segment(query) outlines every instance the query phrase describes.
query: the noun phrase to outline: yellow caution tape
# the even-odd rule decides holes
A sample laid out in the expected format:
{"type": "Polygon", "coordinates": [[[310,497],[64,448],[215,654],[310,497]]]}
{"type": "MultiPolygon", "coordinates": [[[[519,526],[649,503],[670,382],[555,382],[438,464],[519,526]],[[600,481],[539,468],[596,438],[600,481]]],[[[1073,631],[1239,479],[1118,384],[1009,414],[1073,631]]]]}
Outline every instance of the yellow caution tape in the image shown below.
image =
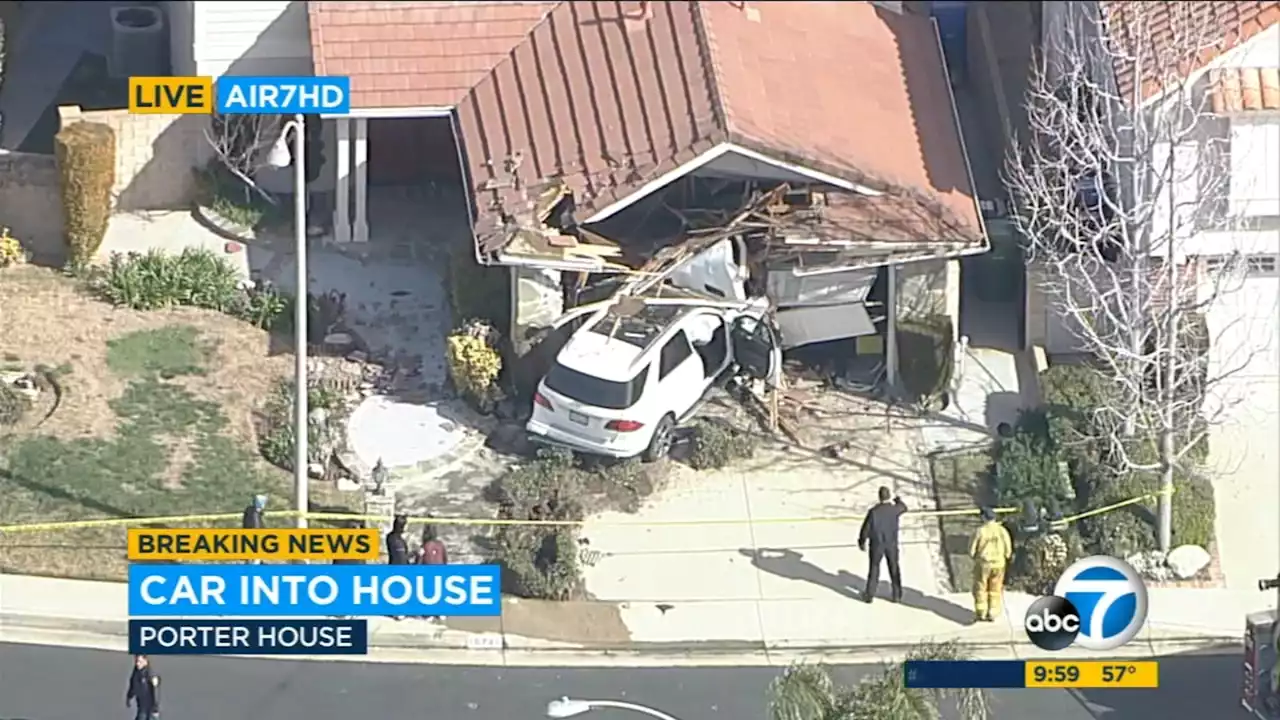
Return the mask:
{"type": "MultiPolygon", "coordinates": [[[[0,526],[0,534],[106,527],[200,522],[241,519],[242,513],[221,513],[217,514],[102,519],[10,525],[0,526]]],[[[592,522],[592,526],[670,527],[687,526],[710,526],[756,524],[803,524],[823,522],[861,523],[863,516],[837,516],[749,519],[745,518],[721,519],[605,521],[592,522]]],[[[461,526],[543,526],[550,527],[583,526],[585,521],[563,520],[528,520],[475,518],[410,517],[408,522],[461,526]]],[[[1065,517],[1061,522],[1071,523],[1158,497],[1164,492],[1159,491],[1065,517]]],[[[389,516],[381,516],[341,513],[305,513],[307,518],[313,520],[341,520],[386,521],[389,516]]],[[[981,512],[976,508],[910,511],[908,515],[914,517],[945,517],[977,515],[981,512]]],[[[298,517],[299,511],[271,511],[264,514],[270,517],[298,517]]],[[[995,508],[995,513],[1006,514],[1020,512],[1020,507],[995,508]]]]}

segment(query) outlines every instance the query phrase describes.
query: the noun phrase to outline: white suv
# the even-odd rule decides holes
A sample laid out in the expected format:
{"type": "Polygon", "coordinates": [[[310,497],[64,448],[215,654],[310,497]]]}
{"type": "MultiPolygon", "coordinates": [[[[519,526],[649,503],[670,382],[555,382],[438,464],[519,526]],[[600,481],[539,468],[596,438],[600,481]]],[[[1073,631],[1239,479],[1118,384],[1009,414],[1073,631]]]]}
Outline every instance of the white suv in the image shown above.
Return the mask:
{"type": "Polygon", "coordinates": [[[535,393],[532,416],[525,426],[535,442],[566,447],[573,450],[619,458],[641,457],[649,463],[668,455],[675,427],[696,409],[708,389],[725,373],[736,367],[758,378],[776,381],[781,365],[781,353],[774,329],[765,321],[762,304],[729,308],[650,299],[640,310],[629,315],[608,307],[594,312],[565,344],[535,393]]]}

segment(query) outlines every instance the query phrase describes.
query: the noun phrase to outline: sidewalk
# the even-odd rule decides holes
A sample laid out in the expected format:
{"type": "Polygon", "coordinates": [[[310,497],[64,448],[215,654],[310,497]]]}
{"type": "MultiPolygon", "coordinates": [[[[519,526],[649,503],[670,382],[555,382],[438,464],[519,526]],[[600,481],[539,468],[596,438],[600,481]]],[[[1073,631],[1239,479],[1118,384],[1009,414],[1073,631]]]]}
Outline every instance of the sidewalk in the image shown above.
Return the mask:
{"type": "MultiPolygon", "coordinates": [[[[869,605],[849,599],[741,600],[675,603],[663,610],[650,602],[637,603],[508,601],[502,618],[455,618],[440,626],[416,619],[370,618],[371,657],[358,660],[493,665],[661,665],[785,665],[801,658],[820,657],[831,662],[876,661],[892,657],[921,639],[956,640],[968,646],[975,657],[989,659],[1044,656],[1021,633],[1021,620],[1032,597],[1011,592],[1002,621],[988,624],[964,624],[970,598],[962,595],[927,596],[909,591],[902,606],[882,601],[869,605]]],[[[0,575],[0,640],[55,645],[70,644],[123,649],[127,628],[126,584],[0,575]]],[[[1274,593],[1237,593],[1225,590],[1151,589],[1148,624],[1137,640],[1112,655],[1128,657],[1160,656],[1212,644],[1240,641],[1246,613],[1270,607],[1274,593]]]]}

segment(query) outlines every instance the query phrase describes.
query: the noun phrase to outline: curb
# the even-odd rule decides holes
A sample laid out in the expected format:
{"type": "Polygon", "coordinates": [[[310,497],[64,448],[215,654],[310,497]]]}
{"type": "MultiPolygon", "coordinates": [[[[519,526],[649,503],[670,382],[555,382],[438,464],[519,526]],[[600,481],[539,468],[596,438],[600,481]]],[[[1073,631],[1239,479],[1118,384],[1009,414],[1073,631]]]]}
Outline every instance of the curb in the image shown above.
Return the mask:
{"type": "MultiPolygon", "coordinates": [[[[277,660],[305,660],[543,667],[572,666],[610,667],[749,666],[786,666],[799,661],[818,660],[832,664],[860,664],[881,663],[906,654],[915,643],[906,641],[891,643],[774,644],[755,641],[694,641],[606,644],[570,644],[495,633],[473,633],[443,628],[437,633],[371,633],[369,656],[268,657],[277,660]]],[[[5,629],[4,641],[60,646],[84,646],[119,650],[128,636],[126,622],[0,613],[0,629],[5,629]],[[25,639],[11,637],[16,629],[25,639]]],[[[1134,643],[1114,655],[1130,658],[1149,658],[1242,644],[1239,636],[1207,635],[1168,636],[1134,643]]],[[[1008,641],[958,641],[977,659],[1028,659],[1046,655],[1031,644],[1008,641]]]]}

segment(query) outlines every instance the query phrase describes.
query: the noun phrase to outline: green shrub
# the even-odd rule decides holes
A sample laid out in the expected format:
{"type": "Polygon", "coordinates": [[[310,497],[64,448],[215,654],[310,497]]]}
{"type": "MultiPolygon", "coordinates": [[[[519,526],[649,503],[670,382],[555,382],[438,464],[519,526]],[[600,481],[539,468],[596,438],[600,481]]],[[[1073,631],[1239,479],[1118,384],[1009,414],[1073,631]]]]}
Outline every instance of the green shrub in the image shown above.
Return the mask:
{"type": "Polygon", "coordinates": [[[490,412],[501,397],[498,379],[503,366],[502,357],[496,346],[499,335],[493,327],[483,320],[472,319],[447,337],[446,358],[450,376],[456,390],[482,412],[490,412]]]}
{"type": "MultiPolygon", "coordinates": [[[[280,382],[264,404],[258,415],[258,449],[264,459],[276,466],[289,471],[293,471],[296,439],[294,416],[294,383],[290,378],[280,382]]],[[[324,464],[329,460],[325,455],[325,447],[329,439],[330,428],[327,423],[317,422],[314,416],[308,418],[308,462],[324,464]]],[[[311,411],[319,410],[334,411],[341,408],[342,399],[338,394],[320,386],[312,385],[308,392],[308,406],[311,411]]]]}
{"type": "Polygon", "coordinates": [[[994,448],[994,465],[991,477],[994,499],[1000,506],[1015,506],[1028,499],[1036,501],[1037,506],[1044,506],[1051,500],[1065,507],[1074,497],[1068,478],[1063,471],[1062,457],[1049,436],[1045,415],[1038,411],[1028,411],[1020,414],[1012,437],[999,439],[994,448]]]}
{"type": "Polygon", "coordinates": [[[280,291],[271,285],[255,285],[242,291],[230,308],[231,314],[248,323],[265,330],[277,330],[292,329],[293,297],[280,291]]]}
{"type": "Polygon", "coordinates": [[[10,426],[19,423],[30,408],[30,402],[26,396],[18,392],[7,384],[0,384],[0,426],[10,426]]]}
{"type": "Polygon", "coordinates": [[[901,323],[897,332],[898,353],[902,386],[909,397],[916,400],[938,397],[949,388],[953,371],[955,345],[951,322],[946,316],[934,315],[909,320],[901,323]]]}
{"type": "Polygon", "coordinates": [[[693,423],[692,449],[687,459],[688,464],[694,469],[701,470],[723,468],[738,460],[752,457],[754,453],[754,441],[748,434],[740,432],[720,422],[698,419],[693,423]]]}
{"type": "Polygon", "coordinates": [[[116,138],[112,128],[102,123],[78,122],[63,129],[54,137],[54,153],[59,174],[69,265],[73,268],[84,268],[92,262],[105,236],[112,208],[112,191],[115,180],[116,138]]]}
{"type": "Polygon", "coordinates": [[[1212,484],[1208,479],[1198,474],[1180,472],[1175,474],[1175,490],[1172,503],[1172,537],[1174,546],[1188,544],[1208,548],[1215,538],[1216,506],[1212,484]]]}
{"type": "Polygon", "coordinates": [[[1034,595],[1051,595],[1058,579],[1067,567],[1085,554],[1080,536],[1074,529],[1068,528],[1061,532],[1034,536],[1015,544],[1013,563],[1009,570],[1009,583],[1012,587],[1034,595]]]}
{"type": "Polygon", "coordinates": [[[175,306],[193,306],[225,312],[235,307],[242,293],[240,277],[234,267],[207,249],[185,248],[178,256],[154,249],[143,254],[113,255],[106,267],[91,276],[91,287],[107,302],[137,310],[152,310],[175,306]]]}
{"type": "MultiPolygon", "coordinates": [[[[494,536],[494,561],[501,566],[504,591],[521,597],[563,600],[577,596],[582,590],[576,526],[500,526],[494,536]]],[[[581,521],[584,511],[580,501],[583,492],[581,472],[576,468],[571,453],[556,451],[542,451],[537,459],[519,466],[494,482],[489,489],[490,498],[499,505],[499,518],[506,519],[566,521],[581,521]]]]}

